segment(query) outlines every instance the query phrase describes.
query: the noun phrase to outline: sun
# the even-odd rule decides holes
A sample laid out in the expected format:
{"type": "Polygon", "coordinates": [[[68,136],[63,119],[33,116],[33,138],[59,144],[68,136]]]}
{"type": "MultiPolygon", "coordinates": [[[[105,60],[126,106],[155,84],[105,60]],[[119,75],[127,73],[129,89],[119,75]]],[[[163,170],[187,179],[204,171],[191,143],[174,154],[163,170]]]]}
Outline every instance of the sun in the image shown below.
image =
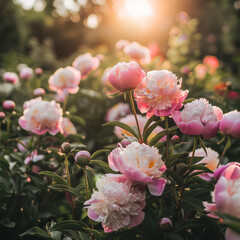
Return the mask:
{"type": "Polygon", "coordinates": [[[127,12],[131,17],[138,18],[150,16],[153,14],[153,10],[151,6],[147,1],[148,0],[126,0],[125,3],[125,7],[127,12]]]}

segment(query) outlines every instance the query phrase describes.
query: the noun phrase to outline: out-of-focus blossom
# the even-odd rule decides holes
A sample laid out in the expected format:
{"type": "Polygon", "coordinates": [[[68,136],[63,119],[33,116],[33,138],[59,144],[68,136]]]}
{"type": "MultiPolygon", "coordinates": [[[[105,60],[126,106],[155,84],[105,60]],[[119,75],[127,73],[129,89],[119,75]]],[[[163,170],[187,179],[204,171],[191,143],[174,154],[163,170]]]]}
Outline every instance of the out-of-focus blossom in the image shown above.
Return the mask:
{"type": "Polygon", "coordinates": [[[12,111],[15,107],[15,102],[11,100],[5,100],[2,105],[5,110],[12,111]]]}
{"type": "Polygon", "coordinates": [[[179,13],[178,18],[178,22],[183,25],[185,25],[189,22],[190,18],[188,14],[185,12],[183,11],[179,13]]]}
{"type": "Polygon", "coordinates": [[[175,122],[183,133],[191,135],[201,135],[205,138],[211,138],[216,135],[219,128],[219,125],[223,115],[222,110],[216,106],[212,106],[206,99],[202,98],[190,102],[192,103],[187,103],[182,111],[172,111],[171,114],[175,122]]]}
{"type": "Polygon", "coordinates": [[[19,75],[22,80],[26,80],[30,79],[33,75],[33,71],[32,68],[27,67],[23,67],[20,71],[20,74],[19,75]]]}
{"type": "Polygon", "coordinates": [[[81,73],[73,67],[68,66],[64,68],[60,68],[52,75],[51,75],[48,81],[50,89],[56,92],[60,95],[68,93],[74,94],[78,92],[79,88],[78,84],[79,85],[81,77],[81,73]]]}
{"type": "Polygon", "coordinates": [[[169,34],[171,36],[176,36],[181,33],[181,30],[179,28],[175,27],[174,27],[170,29],[169,34]]]}
{"type": "Polygon", "coordinates": [[[36,88],[35,90],[34,88],[33,94],[36,98],[37,97],[45,95],[46,92],[45,91],[43,88],[36,88]]]}
{"type": "Polygon", "coordinates": [[[133,61],[128,62],[130,63],[122,62],[121,62],[115,65],[109,72],[107,76],[109,81],[112,85],[116,89],[121,92],[128,91],[135,89],[140,82],[142,81],[146,74],[145,73],[137,63],[133,61]]]}
{"type": "Polygon", "coordinates": [[[37,174],[41,172],[42,171],[41,168],[37,167],[39,166],[33,165],[32,168],[32,172],[37,174]]]}
{"type": "MultiPolygon", "coordinates": [[[[240,169],[239,164],[229,164],[224,168],[223,166],[221,169],[221,173],[216,185],[214,191],[212,195],[212,199],[213,203],[204,202],[205,210],[211,213],[208,216],[217,218],[213,211],[225,213],[236,217],[240,219],[240,203],[239,199],[240,193],[240,169]]],[[[238,239],[240,238],[240,234],[233,231],[228,228],[226,232],[226,240],[238,239]]]]}
{"type": "Polygon", "coordinates": [[[227,98],[230,99],[234,99],[232,100],[239,99],[240,97],[240,96],[239,92],[235,91],[228,91],[227,94],[227,98]]]}
{"type": "Polygon", "coordinates": [[[146,47],[143,46],[136,42],[132,42],[127,45],[126,46],[124,49],[124,53],[128,55],[133,59],[137,61],[142,64],[147,64],[151,62],[151,54],[150,50],[146,47]]]}
{"type": "Polygon", "coordinates": [[[76,58],[75,59],[72,65],[73,67],[81,72],[82,79],[86,78],[86,77],[91,71],[95,70],[99,67],[100,63],[99,59],[97,57],[93,57],[90,53],[87,53],[80,55],[76,58]]]}
{"type": "MultiPolygon", "coordinates": [[[[119,121],[128,125],[129,126],[138,128],[137,127],[135,118],[133,114],[130,114],[125,117],[120,119],[119,120],[119,121]]],[[[128,136],[133,137],[133,135],[122,128],[116,126],[114,129],[114,132],[116,136],[120,139],[121,139],[125,136],[124,135],[128,136]]],[[[137,114],[137,118],[139,123],[140,131],[142,134],[145,125],[147,121],[147,118],[142,116],[142,115],[137,114]]],[[[164,129],[159,126],[155,128],[149,136],[147,140],[148,141],[149,141],[156,135],[160,132],[164,130],[164,129]]],[[[160,138],[160,142],[166,141],[166,136],[161,139],[160,138]]]]}
{"type": "Polygon", "coordinates": [[[129,178],[141,184],[146,184],[151,194],[156,196],[160,196],[163,192],[164,188],[165,188],[166,180],[161,177],[163,173],[166,169],[166,167],[162,160],[162,156],[159,153],[157,148],[149,146],[143,143],[141,144],[137,142],[133,142],[124,148],[120,146],[114,149],[110,154],[108,158],[108,162],[111,169],[115,171],[119,171],[125,175],[129,178]]]}
{"type": "Polygon", "coordinates": [[[26,139],[21,141],[21,143],[19,142],[18,141],[17,146],[20,152],[22,152],[26,151],[31,137],[29,137],[26,139]]]}
{"type": "Polygon", "coordinates": [[[141,113],[147,113],[148,118],[153,115],[162,116],[169,116],[172,110],[177,110],[181,108],[183,102],[187,96],[189,90],[182,91],[181,88],[182,83],[182,79],[177,79],[176,75],[171,72],[167,70],[162,70],[158,71],[151,71],[147,73],[147,75],[137,87],[134,92],[138,107],[141,113]]]}
{"type": "Polygon", "coordinates": [[[77,131],[74,125],[71,121],[70,119],[64,117],[61,122],[61,127],[63,131],[63,133],[65,137],[69,135],[70,134],[77,134],[77,131]]]}
{"type": "Polygon", "coordinates": [[[129,43],[129,41],[124,39],[120,39],[122,40],[117,41],[115,45],[115,46],[117,50],[123,50],[129,43]]]}
{"type": "Polygon", "coordinates": [[[240,138],[240,112],[236,110],[229,112],[223,115],[221,123],[219,128],[224,134],[229,135],[236,138],[240,138]]]}
{"type": "Polygon", "coordinates": [[[29,101],[24,104],[24,114],[23,116],[19,118],[19,125],[24,129],[32,132],[39,135],[46,134],[44,133],[48,132],[52,135],[54,135],[60,131],[61,133],[62,131],[61,125],[62,117],[62,110],[59,104],[58,104],[54,101],[49,102],[49,101],[42,100],[40,96],[39,98],[34,99],[29,101]]]}
{"type": "Polygon", "coordinates": [[[98,57],[99,61],[103,61],[105,57],[103,54],[97,54],[96,57],[97,59],[98,57]]]}
{"type": "Polygon", "coordinates": [[[36,163],[37,162],[40,160],[42,160],[44,157],[44,155],[38,154],[37,150],[35,150],[31,152],[24,161],[25,164],[30,164],[32,162],[36,163]]]}
{"type": "Polygon", "coordinates": [[[218,82],[218,83],[214,85],[214,90],[216,91],[221,95],[225,94],[224,93],[227,89],[227,83],[222,81],[220,82],[218,82]]]}
{"type": "Polygon", "coordinates": [[[4,81],[14,84],[18,82],[19,80],[18,75],[16,73],[12,72],[5,72],[3,75],[3,77],[4,81]]]}
{"type": "Polygon", "coordinates": [[[202,64],[198,64],[195,68],[195,73],[197,78],[200,79],[204,79],[206,77],[208,70],[206,66],[202,64]]]}
{"type": "Polygon", "coordinates": [[[43,72],[42,68],[37,68],[35,69],[35,73],[37,76],[41,76],[43,72]]]}
{"type": "Polygon", "coordinates": [[[14,87],[13,84],[6,82],[2,83],[0,85],[0,95],[1,97],[6,96],[8,96],[10,94],[14,87]]]}
{"type": "MultiPolygon", "coordinates": [[[[204,157],[202,160],[197,163],[198,164],[202,164],[202,163],[206,164],[205,167],[206,167],[212,171],[214,172],[216,170],[218,166],[220,161],[218,157],[219,157],[219,154],[215,151],[210,148],[206,148],[207,154],[207,156],[203,148],[199,148],[201,149],[196,149],[194,156],[204,157]]],[[[198,176],[207,181],[209,181],[214,177],[214,173],[201,173],[203,174],[199,174],[198,176]]],[[[190,151],[189,156],[192,156],[192,152],[191,153],[190,151]]]]}
{"type": "Polygon", "coordinates": [[[108,110],[106,115],[105,118],[106,121],[110,121],[119,120],[119,119],[124,117],[130,113],[131,111],[131,110],[128,104],[124,103],[118,103],[108,110]]]}
{"type": "Polygon", "coordinates": [[[4,119],[6,115],[5,114],[4,112],[0,112],[0,120],[4,119]]]}
{"type": "Polygon", "coordinates": [[[190,68],[187,66],[183,66],[181,69],[181,73],[186,74],[190,73],[190,68]]]}
{"type": "Polygon", "coordinates": [[[160,55],[160,52],[158,44],[154,43],[151,43],[148,45],[148,49],[150,50],[150,55],[152,60],[153,59],[159,55],[160,55]]]}
{"type": "Polygon", "coordinates": [[[208,55],[206,56],[205,56],[203,60],[203,64],[205,64],[209,69],[211,73],[214,73],[215,71],[219,66],[219,62],[217,58],[214,56],[208,55]]]}
{"type": "Polygon", "coordinates": [[[116,231],[123,228],[128,227],[133,227],[139,224],[143,221],[145,213],[142,211],[145,206],[145,192],[141,190],[138,186],[133,187],[130,179],[123,175],[117,174],[108,174],[99,179],[96,183],[97,191],[94,191],[90,199],[84,203],[87,205],[88,211],[88,215],[93,221],[101,222],[105,232],[109,232],[116,231]]]}
{"type": "Polygon", "coordinates": [[[102,76],[101,81],[104,87],[104,91],[109,95],[114,94],[118,92],[118,90],[113,87],[109,81],[107,76],[109,72],[110,72],[112,68],[110,67],[109,67],[105,69],[102,76]]]}

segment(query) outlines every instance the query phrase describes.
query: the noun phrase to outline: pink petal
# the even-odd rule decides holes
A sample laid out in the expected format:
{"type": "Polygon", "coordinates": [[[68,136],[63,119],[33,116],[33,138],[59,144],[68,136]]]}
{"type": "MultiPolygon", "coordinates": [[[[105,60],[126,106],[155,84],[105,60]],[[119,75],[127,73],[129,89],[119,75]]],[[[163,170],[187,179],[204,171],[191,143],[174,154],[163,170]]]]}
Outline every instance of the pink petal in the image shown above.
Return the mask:
{"type": "Polygon", "coordinates": [[[148,188],[151,194],[155,196],[159,196],[162,195],[164,189],[166,184],[167,180],[166,180],[162,178],[158,179],[151,180],[153,181],[149,183],[148,184],[148,188]]]}

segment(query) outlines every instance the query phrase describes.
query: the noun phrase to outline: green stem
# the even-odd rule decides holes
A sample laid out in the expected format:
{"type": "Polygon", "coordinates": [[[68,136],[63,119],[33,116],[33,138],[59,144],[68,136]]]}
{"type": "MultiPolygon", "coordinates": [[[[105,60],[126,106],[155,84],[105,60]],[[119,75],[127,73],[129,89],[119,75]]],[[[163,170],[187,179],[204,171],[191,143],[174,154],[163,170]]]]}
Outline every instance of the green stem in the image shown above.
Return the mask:
{"type": "Polygon", "coordinates": [[[7,136],[9,134],[10,130],[10,124],[11,120],[10,117],[10,113],[7,113],[7,136]]]}
{"type": "Polygon", "coordinates": [[[139,138],[140,143],[143,143],[142,137],[138,121],[136,111],[134,104],[132,93],[132,91],[129,91],[128,93],[130,101],[131,108],[135,118],[137,126],[139,138]]]}
{"type": "Polygon", "coordinates": [[[194,136],[194,140],[193,147],[192,156],[190,160],[189,167],[189,171],[190,169],[191,168],[194,156],[197,145],[197,136],[194,136]]]}
{"type": "Polygon", "coordinates": [[[220,161],[221,161],[226,153],[226,152],[230,146],[231,142],[230,143],[230,138],[228,137],[227,141],[224,148],[222,153],[220,157],[220,161]]]}
{"type": "Polygon", "coordinates": [[[0,121],[0,147],[1,145],[1,119],[0,121]]]}
{"type": "Polygon", "coordinates": [[[88,187],[88,183],[86,169],[84,166],[83,170],[85,183],[85,187],[87,200],[89,199],[88,187]]]}
{"type": "Polygon", "coordinates": [[[62,110],[63,108],[63,113],[64,115],[66,110],[68,98],[68,93],[67,93],[64,99],[63,106],[62,110]]]}
{"type": "Polygon", "coordinates": [[[167,133],[167,140],[166,153],[167,157],[169,154],[169,135],[168,131],[169,127],[168,120],[168,116],[166,116],[165,119],[165,129],[167,133]]]}

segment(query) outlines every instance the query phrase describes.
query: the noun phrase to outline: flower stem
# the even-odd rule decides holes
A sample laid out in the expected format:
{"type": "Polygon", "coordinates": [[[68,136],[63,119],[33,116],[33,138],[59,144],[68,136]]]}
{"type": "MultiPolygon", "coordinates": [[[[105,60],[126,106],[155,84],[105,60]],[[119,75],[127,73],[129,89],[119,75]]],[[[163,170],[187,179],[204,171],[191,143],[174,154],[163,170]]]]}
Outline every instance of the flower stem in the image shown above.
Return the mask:
{"type": "Polygon", "coordinates": [[[137,126],[139,139],[140,143],[143,143],[142,137],[138,121],[136,111],[134,104],[132,93],[132,91],[129,91],[128,93],[130,101],[131,108],[135,118],[137,126]]]}
{"type": "Polygon", "coordinates": [[[86,169],[84,166],[83,171],[84,175],[85,185],[86,195],[87,199],[89,199],[88,188],[88,183],[86,169]]]}
{"type": "Polygon", "coordinates": [[[193,148],[192,155],[192,156],[189,163],[189,171],[190,169],[191,168],[194,156],[197,145],[197,136],[194,136],[193,148]]]}
{"type": "Polygon", "coordinates": [[[167,134],[166,133],[167,137],[167,141],[166,152],[166,156],[170,155],[169,154],[169,135],[168,131],[169,127],[168,120],[168,116],[166,116],[165,119],[165,127],[167,134]]]}
{"type": "Polygon", "coordinates": [[[1,119],[0,121],[0,147],[1,145],[1,119]]]}
{"type": "Polygon", "coordinates": [[[10,113],[7,113],[7,134],[9,134],[10,130],[10,124],[11,120],[10,117],[10,113]]]}
{"type": "Polygon", "coordinates": [[[68,92],[65,96],[62,109],[63,109],[63,113],[64,115],[66,110],[68,98],[68,92]]]}
{"type": "Polygon", "coordinates": [[[220,162],[222,160],[226,152],[229,148],[231,144],[230,136],[229,138],[228,136],[227,141],[224,148],[222,153],[220,157],[220,162]]]}

